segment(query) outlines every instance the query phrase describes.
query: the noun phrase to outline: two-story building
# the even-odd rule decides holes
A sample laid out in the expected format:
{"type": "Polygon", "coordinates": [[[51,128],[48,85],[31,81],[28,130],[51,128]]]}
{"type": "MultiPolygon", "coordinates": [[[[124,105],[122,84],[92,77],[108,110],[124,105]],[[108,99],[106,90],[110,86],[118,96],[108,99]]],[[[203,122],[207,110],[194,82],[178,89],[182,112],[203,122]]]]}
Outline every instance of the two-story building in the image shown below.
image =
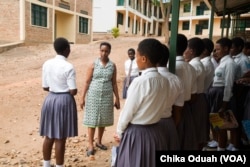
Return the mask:
{"type": "Polygon", "coordinates": [[[92,0],[1,0],[0,3],[0,33],[0,41],[20,41],[24,43],[49,43],[53,42],[55,38],[59,37],[63,37],[67,38],[70,42],[75,43],[89,43],[92,39],[92,0]]]}
{"type": "MultiPolygon", "coordinates": [[[[160,36],[164,35],[162,30],[163,20],[161,10],[159,5],[153,5],[152,0],[105,0],[108,1],[112,1],[112,4],[107,4],[108,6],[104,4],[98,6],[98,3],[96,3],[99,11],[103,11],[100,9],[110,8],[108,17],[97,17],[101,14],[96,14],[93,20],[94,23],[100,21],[101,19],[103,23],[106,20],[112,20],[110,27],[118,27],[121,34],[147,36],[151,35],[160,36]],[[113,10],[115,4],[115,11],[111,11],[113,10]],[[114,2],[116,1],[116,5],[114,2]]],[[[224,21],[222,16],[217,16],[215,12],[213,19],[211,16],[211,3],[207,0],[180,0],[180,9],[172,9],[172,11],[178,10],[179,12],[178,32],[184,34],[188,36],[208,36],[209,34],[210,23],[213,22],[213,36],[221,36],[223,26],[229,28],[229,34],[234,36],[235,28],[240,26],[242,31],[248,31],[250,28],[250,10],[248,13],[237,15],[231,15],[230,18],[231,20],[229,25],[227,21],[224,21]]],[[[107,27],[100,25],[97,28],[93,23],[93,32],[97,32],[96,30],[98,29],[99,32],[107,32],[111,31],[107,27]]],[[[171,25],[171,14],[169,20],[171,25]]],[[[97,12],[94,7],[94,12],[97,12]]],[[[101,1],[99,0],[93,0],[96,1],[101,1]]],[[[227,15],[224,20],[228,17],[227,15]]]]}

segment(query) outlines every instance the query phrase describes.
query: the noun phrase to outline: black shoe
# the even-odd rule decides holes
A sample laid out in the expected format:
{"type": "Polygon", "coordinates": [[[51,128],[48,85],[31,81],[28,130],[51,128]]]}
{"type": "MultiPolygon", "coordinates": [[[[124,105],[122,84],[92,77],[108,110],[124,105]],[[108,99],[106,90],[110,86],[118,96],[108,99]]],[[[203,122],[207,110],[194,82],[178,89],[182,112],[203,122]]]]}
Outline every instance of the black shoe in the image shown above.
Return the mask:
{"type": "Polygon", "coordinates": [[[102,150],[107,150],[107,147],[101,144],[97,144],[96,142],[96,147],[100,148],[102,150]]]}
{"type": "Polygon", "coordinates": [[[94,150],[87,150],[87,155],[88,157],[92,155],[93,157],[94,153],[94,150]]]}

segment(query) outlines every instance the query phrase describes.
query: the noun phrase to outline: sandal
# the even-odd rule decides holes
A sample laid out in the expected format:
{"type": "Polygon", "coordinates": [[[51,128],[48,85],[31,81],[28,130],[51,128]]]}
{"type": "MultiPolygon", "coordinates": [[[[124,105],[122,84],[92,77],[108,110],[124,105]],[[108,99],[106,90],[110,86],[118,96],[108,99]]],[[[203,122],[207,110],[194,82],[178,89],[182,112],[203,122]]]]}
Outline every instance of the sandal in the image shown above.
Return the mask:
{"type": "Polygon", "coordinates": [[[107,150],[107,147],[101,144],[97,144],[96,142],[96,147],[100,148],[102,150],[107,150]]]}
{"type": "Polygon", "coordinates": [[[87,150],[87,155],[88,157],[92,155],[93,157],[94,153],[94,150],[87,150]]]}

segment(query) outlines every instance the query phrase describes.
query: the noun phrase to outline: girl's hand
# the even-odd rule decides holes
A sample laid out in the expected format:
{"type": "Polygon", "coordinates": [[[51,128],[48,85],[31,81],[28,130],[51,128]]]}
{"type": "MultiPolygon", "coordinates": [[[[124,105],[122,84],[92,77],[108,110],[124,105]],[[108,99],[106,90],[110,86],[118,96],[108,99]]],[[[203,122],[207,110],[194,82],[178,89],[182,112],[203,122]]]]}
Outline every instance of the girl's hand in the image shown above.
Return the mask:
{"type": "Polygon", "coordinates": [[[120,141],[120,138],[118,134],[115,134],[114,137],[115,143],[116,141],[119,145],[120,141]]]}

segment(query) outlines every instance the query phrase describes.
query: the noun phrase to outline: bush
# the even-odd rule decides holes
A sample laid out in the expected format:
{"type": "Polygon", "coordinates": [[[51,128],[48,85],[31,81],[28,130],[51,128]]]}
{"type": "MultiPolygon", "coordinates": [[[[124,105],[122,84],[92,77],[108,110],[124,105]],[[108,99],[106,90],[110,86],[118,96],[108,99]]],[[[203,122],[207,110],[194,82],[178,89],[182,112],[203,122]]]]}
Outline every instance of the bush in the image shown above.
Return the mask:
{"type": "Polygon", "coordinates": [[[119,28],[115,27],[113,28],[112,28],[111,32],[114,38],[116,38],[120,35],[119,32],[119,28]]]}

